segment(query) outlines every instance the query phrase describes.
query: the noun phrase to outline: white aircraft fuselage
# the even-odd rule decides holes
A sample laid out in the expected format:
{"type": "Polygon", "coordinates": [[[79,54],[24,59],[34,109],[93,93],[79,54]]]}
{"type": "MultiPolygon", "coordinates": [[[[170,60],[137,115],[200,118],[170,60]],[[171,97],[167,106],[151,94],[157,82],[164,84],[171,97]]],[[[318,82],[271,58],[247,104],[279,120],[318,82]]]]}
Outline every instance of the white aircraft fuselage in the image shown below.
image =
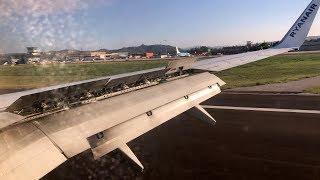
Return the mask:
{"type": "Polygon", "coordinates": [[[191,54],[189,53],[184,53],[180,52],[178,47],[176,47],[177,58],[178,57],[191,57],[191,54]]]}

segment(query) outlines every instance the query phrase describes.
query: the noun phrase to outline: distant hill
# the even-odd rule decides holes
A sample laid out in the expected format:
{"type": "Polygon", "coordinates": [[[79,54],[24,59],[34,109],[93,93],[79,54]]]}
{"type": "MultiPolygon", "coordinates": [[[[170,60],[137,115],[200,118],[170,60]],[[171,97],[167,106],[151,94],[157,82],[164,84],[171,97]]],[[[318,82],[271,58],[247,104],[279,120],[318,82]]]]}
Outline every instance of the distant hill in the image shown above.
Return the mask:
{"type": "MultiPolygon", "coordinates": [[[[176,54],[176,50],[175,47],[168,45],[139,45],[141,46],[131,47],[126,47],[119,49],[112,50],[104,49],[97,50],[95,51],[104,52],[114,53],[121,52],[129,52],[129,54],[144,54],[147,52],[153,52],[156,54],[165,54],[169,53],[172,54],[176,54]]],[[[64,49],[66,50],[53,51],[49,51],[50,53],[61,54],[90,54],[90,51],[83,51],[71,49],[64,49]]]]}
{"type": "MultiPolygon", "coordinates": [[[[119,49],[112,50],[106,49],[101,49],[96,51],[113,53],[120,52],[127,52],[130,54],[144,54],[147,52],[153,52],[157,55],[171,53],[169,54],[175,55],[176,53],[176,49],[174,46],[157,44],[155,45],[145,45],[143,44],[139,46],[127,47],[126,47],[119,49]]],[[[307,37],[305,42],[301,48],[300,49],[300,50],[305,51],[311,51],[320,50],[320,36],[311,36],[307,37]]],[[[72,54],[79,55],[79,54],[84,56],[86,55],[90,55],[90,51],[81,51],[77,50],[65,49],[66,50],[54,51],[50,51],[51,53],[60,54],[72,54]]],[[[230,52],[230,54],[232,54],[239,53],[245,51],[247,51],[247,49],[241,50],[238,52],[239,48],[238,46],[232,46],[228,47],[220,46],[216,46],[212,47],[206,47],[212,50],[211,52],[215,52],[215,53],[219,52],[223,49],[229,48],[238,50],[234,52],[230,52]]],[[[189,52],[193,49],[203,47],[201,46],[195,46],[187,48],[183,49],[179,49],[183,52],[189,52]]],[[[223,54],[229,54],[229,53],[224,52],[223,54]]]]}
{"type": "Polygon", "coordinates": [[[175,54],[176,52],[176,51],[175,47],[168,45],[139,45],[141,46],[133,47],[126,47],[119,49],[115,50],[111,50],[111,52],[129,52],[131,54],[143,54],[147,52],[154,52],[156,54],[168,54],[166,53],[175,54]]]}

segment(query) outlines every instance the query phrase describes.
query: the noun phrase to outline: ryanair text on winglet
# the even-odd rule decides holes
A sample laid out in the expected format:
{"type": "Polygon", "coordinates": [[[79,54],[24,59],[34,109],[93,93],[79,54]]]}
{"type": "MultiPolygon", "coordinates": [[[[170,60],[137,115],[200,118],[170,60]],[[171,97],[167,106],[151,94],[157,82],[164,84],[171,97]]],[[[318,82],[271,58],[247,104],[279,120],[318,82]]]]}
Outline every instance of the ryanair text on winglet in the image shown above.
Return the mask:
{"type": "Polygon", "coordinates": [[[309,18],[312,13],[314,13],[314,12],[318,6],[317,4],[312,4],[305,13],[305,14],[300,20],[298,23],[294,28],[290,34],[291,37],[295,37],[295,36],[300,29],[301,29],[304,24],[309,18]]]}

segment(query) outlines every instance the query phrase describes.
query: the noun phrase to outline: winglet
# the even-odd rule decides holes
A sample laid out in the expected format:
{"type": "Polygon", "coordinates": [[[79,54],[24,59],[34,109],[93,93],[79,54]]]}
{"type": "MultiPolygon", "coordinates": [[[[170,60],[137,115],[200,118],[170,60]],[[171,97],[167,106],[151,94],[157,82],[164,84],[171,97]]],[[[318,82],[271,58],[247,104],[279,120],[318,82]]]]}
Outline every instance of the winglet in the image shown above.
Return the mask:
{"type": "Polygon", "coordinates": [[[127,144],[124,144],[118,148],[125,154],[134,162],[140,167],[143,172],[144,168],[142,164],[135,155],[132,151],[128,146],[127,144]]]}
{"type": "Polygon", "coordinates": [[[320,0],[312,0],[311,2],[299,18],[294,24],[277,46],[274,48],[291,48],[298,49],[301,47],[309,33],[310,29],[317,14],[317,12],[320,6],[320,0]]]}

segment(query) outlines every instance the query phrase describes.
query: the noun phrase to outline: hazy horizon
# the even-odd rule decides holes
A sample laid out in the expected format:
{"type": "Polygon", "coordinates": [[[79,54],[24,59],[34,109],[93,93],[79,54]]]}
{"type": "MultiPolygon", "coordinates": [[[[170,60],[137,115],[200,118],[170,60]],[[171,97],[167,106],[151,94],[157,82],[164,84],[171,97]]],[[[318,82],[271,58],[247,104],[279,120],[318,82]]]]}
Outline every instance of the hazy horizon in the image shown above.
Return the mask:
{"type": "MultiPolygon", "coordinates": [[[[48,0],[2,0],[0,4],[0,53],[25,52],[25,46],[36,46],[46,50],[78,49],[79,50],[118,49],[123,47],[136,46],[143,44],[166,44],[183,48],[203,45],[212,47],[244,44],[248,41],[259,42],[280,40],[310,2],[310,0],[271,0],[264,2],[257,0],[249,0],[242,2],[235,0],[226,1],[222,0],[204,0],[200,2],[195,0],[134,0],[58,0],[54,1],[48,0]]],[[[320,27],[319,17],[317,17],[309,35],[314,36],[319,35],[320,27]]]]}

